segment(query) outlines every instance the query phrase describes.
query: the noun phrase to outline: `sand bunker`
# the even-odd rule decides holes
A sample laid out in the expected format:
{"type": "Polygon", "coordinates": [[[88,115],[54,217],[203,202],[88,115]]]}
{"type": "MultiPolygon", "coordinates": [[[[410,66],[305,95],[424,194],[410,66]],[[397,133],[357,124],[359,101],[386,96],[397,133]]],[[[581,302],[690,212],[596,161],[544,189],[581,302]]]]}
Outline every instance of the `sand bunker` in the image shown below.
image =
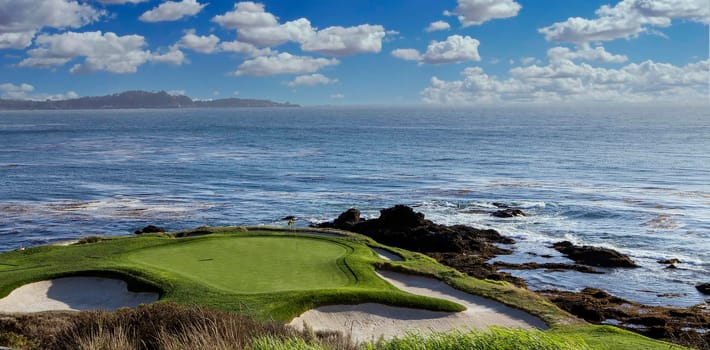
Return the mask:
{"type": "Polygon", "coordinates": [[[527,313],[488,299],[471,295],[455,289],[436,279],[384,271],[378,271],[379,276],[401,290],[414,294],[423,295],[452,301],[467,307],[465,311],[456,313],[438,312],[408,308],[394,307],[372,303],[353,305],[335,305],[321,307],[308,311],[290,322],[295,328],[302,328],[304,323],[316,330],[325,330],[338,331],[351,335],[353,340],[357,342],[373,341],[381,337],[386,339],[404,335],[408,331],[421,331],[425,332],[480,329],[495,326],[546,329],[547,325],[538,318],[527,313]]]}
{"type": "Polygon", "coordinates": [[[378,248],[371,248],[379,257],[385,260],[392,261],[404,261],[404,260],[401,256],[397,254],[384,249],[378,248]]]}
{"type": "Polygon", "coordinates": [[[120,280],[95,277],[68,277],[43,281],[28,284],[14,290],[6,297],[0,300],[0,312],[7,313],[48,311],[55,310],[113,310],[123,307],[134,307],[143,303],[151,303],[159,299],[158,293],[136,293],[128,291],[126,282],[120,280]]]}

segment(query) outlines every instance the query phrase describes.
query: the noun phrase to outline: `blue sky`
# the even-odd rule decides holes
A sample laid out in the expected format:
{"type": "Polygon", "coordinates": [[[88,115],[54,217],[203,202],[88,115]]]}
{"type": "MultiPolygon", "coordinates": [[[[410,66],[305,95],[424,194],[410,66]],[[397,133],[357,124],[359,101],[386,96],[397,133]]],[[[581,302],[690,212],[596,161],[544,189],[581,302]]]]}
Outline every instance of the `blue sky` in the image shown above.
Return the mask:
{"type": "Polygon", "coordinates": [[[56,99],[106,94],[129,90],[164,90],[204,99],[233,97],[262,98],[311,105],[334,104],[435,104],[468,105],[530,103],[545,104],[568,103],[629,102],[708,103],[708,23],[710,16],[708,0],[444,0],[330,1],[318,0],[241,2],[197,0],[158,1],[154,0],[0,0],[0,98],[56,99]]]}

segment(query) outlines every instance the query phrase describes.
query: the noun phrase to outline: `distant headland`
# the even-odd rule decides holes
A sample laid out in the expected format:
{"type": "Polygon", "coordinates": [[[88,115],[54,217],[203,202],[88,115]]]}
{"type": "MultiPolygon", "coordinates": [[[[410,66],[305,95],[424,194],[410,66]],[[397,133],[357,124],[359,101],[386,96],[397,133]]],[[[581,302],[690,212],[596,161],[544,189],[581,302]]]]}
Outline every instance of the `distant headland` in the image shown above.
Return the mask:
{"type": "Polygon", "coordinates": [[[139,109],[148,108],[152,109],[173,108],[218,108],[241,107],[301,107],[298,105],[287,102],[281,103],[268,100],[232,98],[209,100],[194,100],[184,95],[174,95],[164,91],[155,92],[141,91],[127,91],[119,93],[102,96],[83,97],[63,100],[46,100],[42,101],[28,100],[0,99],[0,110],[61,110],[84,109],[139,109]]]}

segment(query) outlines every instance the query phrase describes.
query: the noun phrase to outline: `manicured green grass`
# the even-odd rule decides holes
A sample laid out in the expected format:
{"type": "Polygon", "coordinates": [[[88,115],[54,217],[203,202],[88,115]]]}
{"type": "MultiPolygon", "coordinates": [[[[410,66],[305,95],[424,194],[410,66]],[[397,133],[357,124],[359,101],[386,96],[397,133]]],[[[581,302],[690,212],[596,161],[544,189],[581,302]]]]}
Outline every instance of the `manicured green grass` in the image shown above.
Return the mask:
{"type": "Polygon", "coordinates": [[[182,242],[160,247],[143,249],[128,255],[129,259],[137,263],[167,271],[209,286],[238,293],[266,293],[293,290],[312,290],[342,287],[356,282],[355,277],[343,262],[343,258],[353,250],[349,246],[332,241],[317,238],[261,236],[262,237],[222,237],[214,239],[182,242]]]}

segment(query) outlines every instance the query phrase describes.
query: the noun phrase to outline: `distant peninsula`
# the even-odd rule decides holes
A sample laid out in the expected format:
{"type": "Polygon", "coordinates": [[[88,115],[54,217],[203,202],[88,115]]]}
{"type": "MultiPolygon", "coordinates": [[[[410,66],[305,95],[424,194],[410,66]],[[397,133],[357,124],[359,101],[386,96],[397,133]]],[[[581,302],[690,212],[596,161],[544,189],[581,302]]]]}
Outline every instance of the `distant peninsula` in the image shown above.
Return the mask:
{"type": "Polygon", "coordinates": [[[287,102],[281,103],[268,100],[232,98],[209,100],[194,100],[184,95],[174,95],[164,91],[155,92],[141,91],[128,91],[115,94],[102,96],[84,97],[62,100],[46,100],[42,101],[32,100],[0,99],[0,110],[64,110],[87,109],[152,109],[175,108],[220,108],[243,107],[301,107],[298,105],[287,102]]]}

